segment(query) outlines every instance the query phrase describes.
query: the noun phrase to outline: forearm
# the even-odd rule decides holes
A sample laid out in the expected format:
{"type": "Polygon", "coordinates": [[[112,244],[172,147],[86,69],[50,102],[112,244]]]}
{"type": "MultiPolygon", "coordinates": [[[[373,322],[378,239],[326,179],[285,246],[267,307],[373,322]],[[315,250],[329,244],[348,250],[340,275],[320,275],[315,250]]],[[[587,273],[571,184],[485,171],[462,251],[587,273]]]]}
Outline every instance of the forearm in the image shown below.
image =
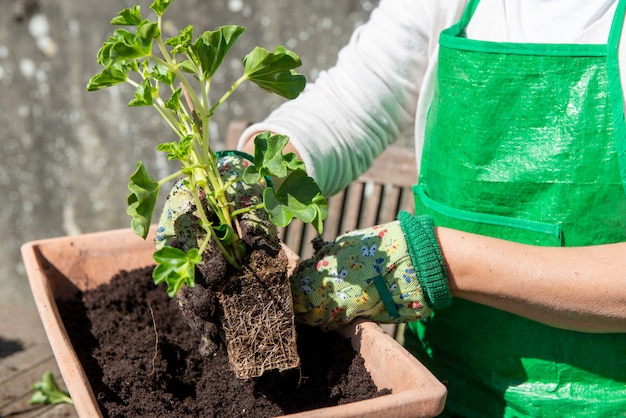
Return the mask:
{"type": "Polygon", "coordinates": [[[450,286],[453,296],[494,307],[556,327],[589,332],[626,332],[626,243],[581,247],[542,247],[520,244],[444,228],[437,228],[437,234],[448,269],[450,286]]]}

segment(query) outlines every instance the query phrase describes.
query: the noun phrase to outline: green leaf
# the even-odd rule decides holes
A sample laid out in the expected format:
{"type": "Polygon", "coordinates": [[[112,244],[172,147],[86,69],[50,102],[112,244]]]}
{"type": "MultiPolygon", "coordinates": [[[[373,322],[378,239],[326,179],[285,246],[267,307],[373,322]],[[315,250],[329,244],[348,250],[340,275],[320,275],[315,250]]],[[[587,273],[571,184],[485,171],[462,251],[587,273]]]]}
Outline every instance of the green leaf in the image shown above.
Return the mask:
{"type": "Polygon", "coordinates": [[[306,223],[312,223],[320,235],[323,230],[323,221],[327,215],[327,202],[314,179],[308,176],[304,170],[297,170],[290,173],[285,179],[277,190],[270,188],[265,188],[263,196],[263,200],[271,222],[280,227],[284,227],[288,225],[294,217],[306,223]]]}
{"type": "Polygon", "coordinates": [[[131,71],[139,72],[139,61],[137,60],[130,60],[132,61],[127,61],[124,65],[128,72],[133,72],[131,71]]]}
{"type": "Polygon", "coordinates": [[[244,172],[243,177],[244,182],[251,184],[258,183],[262,177],[268,176],[272,177],[283,178],[291,171],[298,170],[304,170],[305,166],[295,153],[289,153],[283,154],[283,150],[290,138],[284,135],[273,135],[268,131],[258,134],[254,141],[255,146],[254,165],[248,166],[244,172]]]}
{"type": "Polygon", "coordinates": [[[135,233],[145,239],[147,236],[158,196],[160,185],[157,181],[153,179],[141,161],[137,165],[136,171],[130,177],[130,181],[127,186],[131,193],[127,198],[128,207],[127,212],[131,217],[131,227],[135,233]]]}
{"type": "Polygon", "coordinates": [[[216,31],[208,31],[202,34],[191,47],[193,52],[198,60],[197,64],[201,67],[203,75],[206,79],[210,79],[221,64],[224,58],[232,46],[246,29],[243,27],[232,25],[219,27],[216,31]]]}
{"type": "Polygon", "coordinates": [[[306,81],[303,75],[295,73],[293,69],[301,66],[301,60],[295,53],[281,46],[275,48],[274,52],[270,52],[261,47],[257,47],[243,59],[244,65],[244,75],[263,89],[289,99],[294,99],[300,94],[306,85],[306,81]]]}
{"type": "Polygon", "coordinates": [[[48,404],[59,404],[63,403],[74,404],[68,392],[61,390],[55,381],[53,373],[48,371],[43,374],[41,381],[34,383],[30,388],[35,391],[29,401],[30,404],[39,404],[43,405],[48,404]]]}
{"type": "Polygon", "coordinates": [[[187,253],[180,249],[168,246],[165,246],[153,254],[154,260],[157,264],[153,272],[153,277],[155,284],[159,284],[163,282],[167,283],[167,292],[170,297],[174,297],[183,285],[191,287],[195,287],[195,266],[203,260],[198,249],[194,248],[190,249],[187,253]]]}
{"type": "Polygon", "coordinates": [[[181,109],[181,104],[180,99],[182,91],[182,88],[177,88],[174,92],[170,97],[165,103],[165,107],[176,112],[181,109]]]}
{"type": "Polygon", "coordinates": [[[220,224],[213,228],[215,232],[218,239],[223,243],[225,247],[229,247],[233,242],[234,237],[235,233],[234,229],[229,225],[225,224],[220,224]]]}
{"type": "Polygon", "coordinates": [[[89,81],[87,87],[87,91],[93,91],[123,83],[128,79],[128,73],[126,67],[122,65],[112,65],[112,66],[104,68],[101,73],[94,75],[89,81]]]}
{"type": "Polygon", "coordinates": [[[172,47],[171,54],[186,53],[191,50],[192,45],[193,27],[192,25],[188,25],[188,26],[180,31],[179,35],[171,37],[164,41],[165,44],[172,47]]]}
{"type": "Polygon", "coordinates": [[[173,0],[155,0],[150,7],[158,16],[162,16],[166,9],[169,7],[173,0]]]}
{"type": "Polygon", "coordinates": [[[160,64],[156,64],[151,70],[150,75],[155,79],[161,82],[170,86],[173,85],[176,76],[173,72],[169,71],[166,67],[160,64]]]}
{"type": "Polygon", "coordinates": [[[191,74],[195,74],[197,70],[197,67],[192,61],[188,60],[184,60],[178,64],[178,67],[183,71],[191,74]]]}
{"type": "Polygon", "coordinates": [[[108,40],[104,42],[102,47],[98,50],[97,57],[97,63],[102,65],[102,66],[106,67],[110,66],[114,64],[120,64],[118,63],[113,63],[110,58],[110,52],[112,47],[117,41],[113,35],[108,40]]]}
{"type": "Polygon", "coordinates": [[[108,53],[108,57],[104,57],[107,61],[104,62],[123,62],[129,60],[140,58],[146,56],[150,51],[146,52],[136,40],[135,34],[124,29],[117,29],[114,33],[113,37],[115,41],[109,42],[108,53]]]}
{"type": "Polygon", "coordinates": [[[153,39],[159,35],[158,23],[145,20],[138,25],[136,34],[125,29],[117,29],[114,33],[104,44],[98,53],[98,62],[104,66],[108,66],[113,63],[121,63],[151,55],[153,39]]]}
{"type": "Polygon", "coordinates": [[[157,147],[158,151],[166,152],[168,160],[175,160],[186,161],[190,154],[191,150],[191,146],[193,139],[193,135],[187,135],[178,142],[172,142],[159,144],[157,147]]]}
{"type": "Polygon", "coordinates": [[[132,107],[137,106],[149,106],[154,103],[152,94],[153,89],[150,83],[150,79],[146,78],[142,83],[138,85],[134,93],[135,98],[130,101],[128,105],[132,107]]]}
{"type": "Polygon", "coordinates": [[[151,76],[151,63],[149,59],[147,58],[143,58],[145,59],[141,59],[141,61],[137,60],[132,60],[132,62],[136,62],[137,64],[137,72],[141,74],[143,78],[147,78],[151,76]]]}
{"type": "Polygon", "coordinates": [[[110,23],[111,25],[134,26],[138,26],[143,20],[141,16],[140,9],[140,5],[136,5],[131,8],[126,8],[120,11],[116,17],[112,19],[110,23]]]}
{"type": "Polygon", "coordinates": [[[145,52],[147,56],[151,52],[152,48],[153,39],[160,36],[160,32],[158,22],[152,22],[147,20],[143,20],[138,27],[136,37],[137,35],[137,45],[141,45],[141,51],[145,52]]]}

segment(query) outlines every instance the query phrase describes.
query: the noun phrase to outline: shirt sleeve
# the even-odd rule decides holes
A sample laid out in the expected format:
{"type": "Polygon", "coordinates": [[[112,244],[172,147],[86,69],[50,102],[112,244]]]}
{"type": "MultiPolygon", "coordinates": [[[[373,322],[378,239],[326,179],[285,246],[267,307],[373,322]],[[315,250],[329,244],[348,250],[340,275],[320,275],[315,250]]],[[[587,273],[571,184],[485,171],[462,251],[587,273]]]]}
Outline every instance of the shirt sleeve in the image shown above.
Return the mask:
{"type": "Polygon", "coordinates": [[[321,73],[314,84],[310,84],[296,100],[285,103],[271,113],[265,121],[254,125],[244,132],[240,145],[255,132],[268,130],[289,136],[307,167],[308,172],[317,181],[325,195],[329,196],[336,193],[370,167],[374,158],[396,139],[400,131],[414,122],[417,100],[431,50],[438,40],[433,38],[433,10],[438,1],[394,0],[383,0],[372,13],[368,22],[354,32],[349,43],[339,53],[337,64],[329,70],[321,73]]]}

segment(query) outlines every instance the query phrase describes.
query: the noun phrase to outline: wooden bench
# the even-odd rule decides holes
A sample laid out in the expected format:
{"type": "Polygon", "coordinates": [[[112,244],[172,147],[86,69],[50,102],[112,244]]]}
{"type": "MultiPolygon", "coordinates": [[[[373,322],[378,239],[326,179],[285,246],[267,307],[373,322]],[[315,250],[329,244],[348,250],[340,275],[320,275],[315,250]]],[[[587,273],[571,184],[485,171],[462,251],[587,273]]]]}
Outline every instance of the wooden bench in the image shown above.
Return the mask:
{"type": "MultiPolygon", "coordinates": [[[[414,209],[413,197],[411,186],[417,182],[417,173],[414,149],[392,145],[376,158],[371,168],[350,184],[341,192],[329,198],[328,207],[328,216],[324,225],[323,240],[332,240],[342,233],[356,229],[369,227],[394,220],[400,210],[405,210],[413,213],[414,209]]],[[[280,231],[280,239],[303,259],[311,257],[313,253],[311,242],[317,235],[313,227],[294,219],[290,225],[280,231]]],[[[226,142],[226,148],[234,149],[241,134],[251,122],[235,119],[228,127],[226,142]]],[[[402,325],[380,325],[383,329],[401,342],[404,328],[402,325]]]]}

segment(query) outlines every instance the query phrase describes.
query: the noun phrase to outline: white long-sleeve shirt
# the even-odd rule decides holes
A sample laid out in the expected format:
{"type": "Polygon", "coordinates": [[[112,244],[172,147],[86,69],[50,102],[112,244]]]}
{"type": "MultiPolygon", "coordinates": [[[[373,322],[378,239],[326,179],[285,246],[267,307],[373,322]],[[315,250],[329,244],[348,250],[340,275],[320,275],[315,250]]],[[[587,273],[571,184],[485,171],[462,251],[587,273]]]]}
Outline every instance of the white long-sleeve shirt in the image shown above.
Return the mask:
{"type": "MultiPolygon", "coordinates": [[[[468,0],[382,0],[367,23],[356,30],[347,46],[341,49],[336,66],[321,74],[296,100],[284,103],[265,120],[252,126],[245,131],[240,141],[240,147],[256,133],[267,130],[288,135],[305,163],[309,172],[327,196],[336,193],[367,169],[384,148],[395,140],[401,131],[413,124],[415,128],[415,145],[418,169],[423,145],[423,127],[432,96],[438,60],[438,42],[440,31],[458,22],[468,0]]],[[[467,38],[499,42],[587,43],[606,43],[616,6],[616,0],[482,0],[467,28],[467,38]]],[[[626,46],[622,46],[619,55],[620,64],[626,62],[626,46]]],[[[625,71],[621,71],[622,86],[626,82],[625,71]]]]}

